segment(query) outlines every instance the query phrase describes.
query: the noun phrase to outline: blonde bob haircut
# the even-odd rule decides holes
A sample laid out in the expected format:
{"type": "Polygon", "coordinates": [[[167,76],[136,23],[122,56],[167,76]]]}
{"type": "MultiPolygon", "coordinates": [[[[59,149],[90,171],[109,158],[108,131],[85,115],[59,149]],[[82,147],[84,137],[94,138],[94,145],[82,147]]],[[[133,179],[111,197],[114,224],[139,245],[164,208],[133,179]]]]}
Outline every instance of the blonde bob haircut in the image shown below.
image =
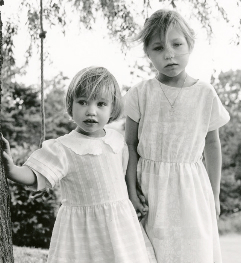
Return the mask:
{"type": "Polygon", "coordinates": [[[85,97],[89,100],[93,99],[106,98],[110,99],[112,103],[112,109],[111,116],[108,122],[109,123],[119,118],[122,112],[122,98],[119,86],[115,78],[106,68],[102,67],[97,67],[93,66],[91,67],[85,68],[77,73],[72,80],[69,86],[66,96],[66,108],[68,113],[72,118],[72,113],[73,101],[77,98],[81,97],[85,97]]]}
{"type": "Polygon", "coordinates": [[[188,44],[190,52],[191,51],[192,51],[194,46],[195,40],[195,34],[193,30],[179,13],[175,12],[177,11],[161,9],[153,13],[146,21],[144,25],[144,28],[140,31],[138,35],[134,37],[134,41],[142,42],[144,51],[146,54],[146,50],[152,38],[157,35],[165,38],[169,30],[175,27],[180,29],[184,36],[188,44]]]}

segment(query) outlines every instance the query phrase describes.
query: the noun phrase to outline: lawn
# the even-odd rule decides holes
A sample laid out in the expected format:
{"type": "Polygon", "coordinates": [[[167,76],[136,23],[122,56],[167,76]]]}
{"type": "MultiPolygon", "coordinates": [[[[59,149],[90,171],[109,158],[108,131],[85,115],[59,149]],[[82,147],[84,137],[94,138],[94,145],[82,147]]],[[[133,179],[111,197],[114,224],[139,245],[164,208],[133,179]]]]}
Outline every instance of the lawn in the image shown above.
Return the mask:
{"type": "MultiPolygon", "coordinates": [[[[223,259],[223,263],[241,263],[241,235],[230,234],[228,235],[224,235],[220,237],[222,252],[223,259]]],[[[23,247],[18,247],[14,246],[13,251],[14,249],[14,253],[15,263],[46,263],[47,261],[47,255],[48,251],[40,249],[23,247]]]]}
{"type": "MultiPolygon", "coordinates": [[[[230,216],[222,219],[218,221],[219,226],[220,238],[222,253],[223,259],[223,263],[241,263],[241,218],[241,213],[237,213],[230,216]],[[240,234],[231,234],[233,233],[240,233],[240,234]]],[[[15,263],[47,263],[47,258],[48,250],[34,248],[24,247],[18,247],[14,246],[13,249],[14,253],[15,263]]]]}
{"type": "Polygon", "coordinates": [[[47,258],[48,250],[39,249],[26,247],[18,247],[14,246],[13,248],[14,258],[14,263],[45,263],[47,262],[47,258]]]}

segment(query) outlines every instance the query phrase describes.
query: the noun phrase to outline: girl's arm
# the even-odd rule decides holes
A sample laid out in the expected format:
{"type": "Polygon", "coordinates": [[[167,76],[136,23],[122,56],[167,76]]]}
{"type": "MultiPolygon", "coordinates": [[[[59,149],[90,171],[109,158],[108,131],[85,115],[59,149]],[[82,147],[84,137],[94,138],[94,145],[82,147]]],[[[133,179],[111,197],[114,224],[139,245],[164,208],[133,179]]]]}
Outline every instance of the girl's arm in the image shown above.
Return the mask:
{"type": "Polygon", "coordinates": [[[126,173],[126,180],[128,191],[129,197],[133,204],[133,205],[138,213],[138,210],[143,215],[145,215],[148,210],[148,207],[142,202],[140,200],[138,196],[137,191],[136,184],[137,186],[137,166],[139,158],[139,156],[137,152],[138,138],[138,126],[140,125],[127,116],[126,120],[125,133],[126,142],[128,146],[129,154],[129,160],[126,173]]]}
{"type": "Polygon", "coordinates": [[[15,182],[29,186],[35,185],[37,183],[37,179],[35,174],[33,173],[31,169],[26,166],[20,167],[15,165],[13,162],[10,150],[9,142],[2,136],[3,157],[4,164],[6,172],[7,177],[11,180],[15,182]]]}
{"type": "Polygon", "coordinates": [[[205,146],[204,150],[206,166],[208,175],[210,180],[214,196],[217,217],[220,213],[220,207],[219,198],[220,188],[221,174],[222,162],[221,145],[219,137],[219,131],[218,129],[213,131],[208,132],[208,133],[205,140],[205,146]]]}

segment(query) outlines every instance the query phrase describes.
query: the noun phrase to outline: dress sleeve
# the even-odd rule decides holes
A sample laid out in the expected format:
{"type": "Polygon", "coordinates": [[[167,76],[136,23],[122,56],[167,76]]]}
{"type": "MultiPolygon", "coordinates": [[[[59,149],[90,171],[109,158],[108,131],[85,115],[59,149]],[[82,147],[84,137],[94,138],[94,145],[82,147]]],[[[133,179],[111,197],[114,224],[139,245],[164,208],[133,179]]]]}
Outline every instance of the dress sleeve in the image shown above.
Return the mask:
{"type": "Polygon", "coordinates": [[[217,129],[226,124],[230,119],[229,113],[228,112],[223,105],[215,91],[215,96],[214,96],[212,104],[211,115],[210,120],[209,127],[208,131],[212,131],[217,129]]]}
{"type": "Polygon", "coordinates": [[[123,172],[125,176],[127,168],[129,157],[129,153],[127,144],[125,143],[123,150],[122,156],[122,160],[123,172]]]}
{"type": "Polygon", "coordinates": [[[46,177],[45,177],[41,174],[29,167],[35,174],[37,179],[37,184],[32,186],[27,187],[31,190],[36,191],[38,191],[43,190],[47,188],[51,188],[52,186],[46,177]]]}
{"type": "Polygon", "coordinates": [[[34,171],[37,177],[37,183],[38,181],[37,190],[49,187],[50,185],[53,187],[67,174],[68,168],[68,164],[66,154],[64,150],[62,145],[55,140],[48,140],[43,143],[42,148],[32,153],[28,160],[24,164],[34,171]]]}
{"type": "Polygon", "coordinates": [[[129,116],[130,118],[136,122],[140,122],[139,121],[141,117],[141,113],[140,111],[139,100],[138,91],[137,87],[133,87],[127,92],[124,99],[125,115],[129,116]]]}

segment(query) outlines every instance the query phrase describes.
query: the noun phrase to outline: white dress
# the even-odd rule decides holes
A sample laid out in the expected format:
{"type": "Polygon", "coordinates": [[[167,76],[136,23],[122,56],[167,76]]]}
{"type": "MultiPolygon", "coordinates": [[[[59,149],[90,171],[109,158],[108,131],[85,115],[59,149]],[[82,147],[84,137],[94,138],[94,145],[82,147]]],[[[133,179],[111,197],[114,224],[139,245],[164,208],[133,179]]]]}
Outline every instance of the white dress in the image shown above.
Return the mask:
{"type": "MultiPolygon", "coordinates": [[[[169,104],[161,88],[158,80],[154,78],[143,82],[130,89],[126,95],[126,113],[130,118],[139,123],[138,134],[139,141],[138,150],[140,157],[137,170],[138,181],[149,205],[149,212],[143,223],[146,232],[154,248],[158,263],[222,263],[215,210],[214,199],[210,181],[202,160],[205,143],[205,138],[208,132],[219,128],[229,121],[229,115],[219,99],[214,89],[210,84],[200,81],[190,87],[183,88],[175,104],[175,112],[171,115],[169,104]]],[[[175,99],[180,88],[162,85],[165,93],[172,104],[175,99]]]]}
{"type": "Polygon", "coordinates": [[[143,237],[142,231],[135,212],[134,208],[129,200],[124,175],[128,160],[128,151],[122,135],[116,131],[111,129],[106,129],[106,135],[101,138],[94,138],[85,136],[75,131],[59,138],[45,141],[42,148],[34,152],[24,164],[29,167],[36,173],[38,180],[38,190],[49,186],[54,187],[59,181],[61,189],[62,204],[58,212],[52,235],[48,259],[48,263],[145,263],[156,262],[153,250],[148,239],[143,237]]]}

